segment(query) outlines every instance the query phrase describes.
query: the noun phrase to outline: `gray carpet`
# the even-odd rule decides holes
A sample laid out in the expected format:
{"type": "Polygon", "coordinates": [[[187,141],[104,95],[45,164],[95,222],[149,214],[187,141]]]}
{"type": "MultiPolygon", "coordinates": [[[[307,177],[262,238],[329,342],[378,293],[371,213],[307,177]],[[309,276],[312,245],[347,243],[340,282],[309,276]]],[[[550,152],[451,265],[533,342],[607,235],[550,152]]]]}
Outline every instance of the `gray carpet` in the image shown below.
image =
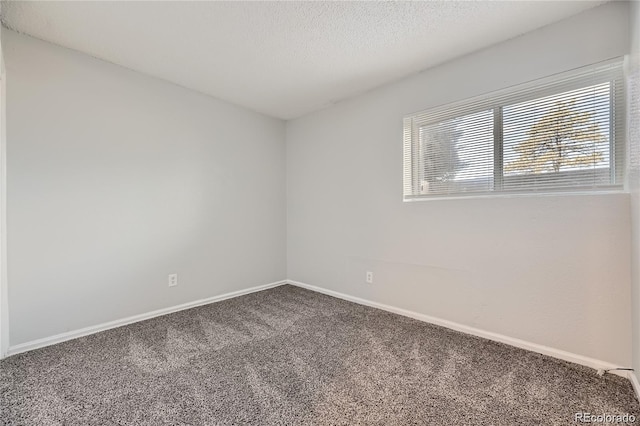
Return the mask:
{"type": "Polygon", "coordinates": [[[12,357],[0,362],[0,425],[167,425],[298,424],[341,425],[571,425],[576,412],[640,415],[640,407],[627,380],[611,375],[599,378],[591,369],[290,286],[281,287],[149,320],[12,357]]]}

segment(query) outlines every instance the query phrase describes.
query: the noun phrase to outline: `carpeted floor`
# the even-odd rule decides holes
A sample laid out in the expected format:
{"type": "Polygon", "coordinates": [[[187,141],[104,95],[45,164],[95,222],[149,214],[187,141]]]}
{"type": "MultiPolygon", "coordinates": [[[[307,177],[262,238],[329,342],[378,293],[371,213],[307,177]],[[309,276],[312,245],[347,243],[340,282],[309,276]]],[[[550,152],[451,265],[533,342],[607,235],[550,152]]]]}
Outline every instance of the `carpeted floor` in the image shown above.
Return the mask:
{"type": "Polygon", "coordinates": [[[352,425],[571,425],[576,412],[640,415],[640,407],[627,380],[611,375],[599,377],[590,369],[291,286],[281,287],[149,320],[12,357],[0,362],[0,425],[258,425],[287,424],[352,425]]]}

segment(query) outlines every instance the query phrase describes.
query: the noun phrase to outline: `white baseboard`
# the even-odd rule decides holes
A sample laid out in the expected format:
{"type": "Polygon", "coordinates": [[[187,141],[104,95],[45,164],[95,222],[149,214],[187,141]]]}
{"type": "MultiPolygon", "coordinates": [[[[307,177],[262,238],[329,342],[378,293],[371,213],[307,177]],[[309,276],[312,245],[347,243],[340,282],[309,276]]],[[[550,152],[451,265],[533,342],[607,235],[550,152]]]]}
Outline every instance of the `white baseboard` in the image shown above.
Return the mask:
{"type": "Polygon", "coordinates": [[[635,392],[636,397],[640,402],[640,383],[636,374],[634,371],[629,371],[628,377],[632,384],[633,388],[635,392]]]}
{"type": "Polygon", "coordinates": [[[105,323],[47,337],[9,347],[7,352],[7,356],[14,355],[36,349],[52,345],[77,338],[89,335],[141,321],[168,314],[240,296],[284,285],[288,282],[285,280],[267,284],[194,301],[133,316],[105,323]]]}
{"type": "MultiPolygon", "coordinates": [[[[446,320],[380,303],[375,302],[308,284],[287,279],[287,283],[296,286],[335,297],[352,302],[394,313],[461,332],[490,340],[499,342],[527,350],[596,369],[601,369],[605,370],[624,367],[618,365],[588,357],[553,348],[511,337],[446,320]]],[[[611,371],[612,374],[616,374],[624,377],[628,377],[627,371],[611,371]]]]}

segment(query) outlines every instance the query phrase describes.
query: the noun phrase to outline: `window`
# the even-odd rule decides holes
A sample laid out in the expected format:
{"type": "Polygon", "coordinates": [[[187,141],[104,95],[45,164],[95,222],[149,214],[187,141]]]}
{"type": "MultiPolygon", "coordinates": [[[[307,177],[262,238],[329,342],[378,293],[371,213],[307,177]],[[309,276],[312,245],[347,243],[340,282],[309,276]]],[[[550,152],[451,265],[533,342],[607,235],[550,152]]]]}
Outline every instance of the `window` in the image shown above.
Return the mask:
{"type": "Polygon", "coordinates": [[[622,61],[618,60],[601,64],[465,101],[411,115],[404,118],[404,201],[417,199],[535,192],[539,193],[589,191],[622,188],[624,155],[624,86],[622,61]]]}

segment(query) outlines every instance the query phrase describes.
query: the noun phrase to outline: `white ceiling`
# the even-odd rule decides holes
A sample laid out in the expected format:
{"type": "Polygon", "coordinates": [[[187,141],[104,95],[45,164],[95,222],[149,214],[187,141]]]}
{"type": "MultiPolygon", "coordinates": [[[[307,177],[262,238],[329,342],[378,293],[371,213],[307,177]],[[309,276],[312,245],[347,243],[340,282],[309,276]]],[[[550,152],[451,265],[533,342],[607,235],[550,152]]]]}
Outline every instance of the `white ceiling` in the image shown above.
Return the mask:
{"type": "Polygon", "coordinates": [[[83,52],[98,58],[169,81],[266,114],[284,119],[297,117],[435,65],[562,19],[603,3],[591,1],[529,2],[525,1],[325,2],[191,2],[184,1],[122,2],[27,2],[9,1],[2,5],[2,19],[5,26],[47,41],[83,52]]]}

